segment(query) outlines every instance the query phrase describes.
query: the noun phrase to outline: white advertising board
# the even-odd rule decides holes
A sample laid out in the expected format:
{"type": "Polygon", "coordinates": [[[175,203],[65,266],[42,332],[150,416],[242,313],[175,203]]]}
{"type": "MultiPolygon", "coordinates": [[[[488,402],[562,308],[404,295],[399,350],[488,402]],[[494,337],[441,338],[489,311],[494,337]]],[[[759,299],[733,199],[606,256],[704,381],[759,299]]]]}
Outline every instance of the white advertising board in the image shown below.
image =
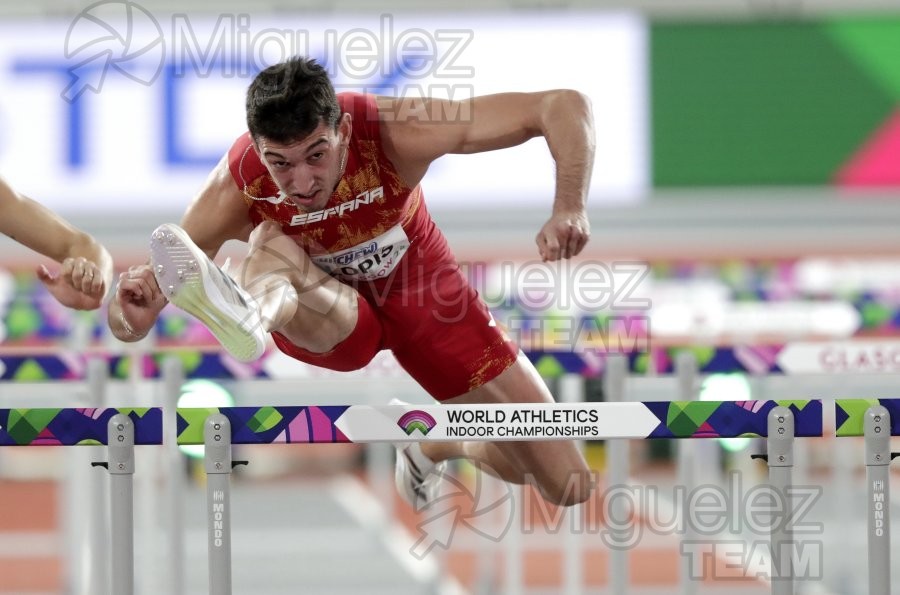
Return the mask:
{"type": "MultiPolygon", "coordinates": [[[[591,97],[597,127],[597,150],[590,201],[637,201],[649,185],[645,23],[630,14],[577,14],[381,15],[227,14],[212,16],[153,14],[134,2],[102,2],[66,20],[5,22],[0,28],[0,173],[17,188],[63,213],[181,211],[206,178],[208,172],[244,127],[243,95],[254,73],[265,66],[297,53],[319,58],[332,73],[336,87],[394,95],[424,94],[458,98],[498,92],[574,88],[591,97]]],[[[472,209],[549,205],[553,195],[554,167],[546,145],[538,138],[514,149],[478,155],[448,156],[433,165],[424,184],[432,209],[472,209]]]]}

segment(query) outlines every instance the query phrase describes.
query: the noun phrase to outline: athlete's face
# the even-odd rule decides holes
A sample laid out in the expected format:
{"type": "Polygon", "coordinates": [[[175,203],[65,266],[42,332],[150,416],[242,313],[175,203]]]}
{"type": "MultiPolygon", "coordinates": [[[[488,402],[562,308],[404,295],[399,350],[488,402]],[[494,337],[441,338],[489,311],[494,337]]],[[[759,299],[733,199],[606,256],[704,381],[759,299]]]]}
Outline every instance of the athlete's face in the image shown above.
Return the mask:
{"type": "Polygon", "coordinates": [[[262,137],[257,139],[257,150],[273,179],[281,190],[292,202],[305,211],[315,211],[324,208],[328,200],[340,181],[346,157],[347,144],[350,137],[350,114],[343,114],[337,130],[323,123],[305,138],[285,144],[278,143],[262,137]]]}

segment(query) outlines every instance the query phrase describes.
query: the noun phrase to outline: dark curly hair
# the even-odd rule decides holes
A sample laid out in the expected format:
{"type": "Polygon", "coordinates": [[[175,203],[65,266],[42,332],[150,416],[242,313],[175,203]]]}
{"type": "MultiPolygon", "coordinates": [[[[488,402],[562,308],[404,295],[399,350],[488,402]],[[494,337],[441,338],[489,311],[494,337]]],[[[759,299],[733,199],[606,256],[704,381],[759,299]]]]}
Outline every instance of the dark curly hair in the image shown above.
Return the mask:
{"type": "Polygon", "coordinates": [[[249,86],[246,97],[246,112],[248,128],[254,140],[263,137],[278,143],[286,144],[302,139],[323,123],[336,129],[340,118],[340,110],[334,88],[325,69],[313,59],[308,59],[298,56],[267,68],[259,73],[249,86]]]}

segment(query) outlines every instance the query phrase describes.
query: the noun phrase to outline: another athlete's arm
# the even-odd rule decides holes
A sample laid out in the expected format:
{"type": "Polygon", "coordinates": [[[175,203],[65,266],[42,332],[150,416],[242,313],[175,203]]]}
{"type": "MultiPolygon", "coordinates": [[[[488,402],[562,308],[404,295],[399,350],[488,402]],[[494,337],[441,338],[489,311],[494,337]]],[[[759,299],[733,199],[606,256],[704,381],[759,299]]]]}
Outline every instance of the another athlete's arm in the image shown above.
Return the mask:
{"type": "Polygon", "coordinates": [[[0,179],[0,232],[62,265],[58,273],[51,273],[44,264],[39,266],[36,273],[52,295],[64,306],[81,310],[98,309],[112,281],[113,271],[112,260],[107,250],[90,235],[78,229],[41,204],[15,191],[4,180],[0,179]]]}
{"type": "Polygon", "coordinates": [[[581,252],[589,237],[589,227],[585,207],[594,158],[595,136],[590,101],[582,94],[569,89],[533,93],[510,93],[482,96],[460,101],[434,99],[378,98],[383,143],[388,156],[408,185],[418,184],[431,162],[443,155],[454,153],[464,154],[490,151],[519,145],[534,137],[544,138],[556,163],[556,184],[553,213],[536,238],[540,254],[544,260],[568,258],[581,252]]]}
{"type": "MultiPolygon", "coordinates": [[[[213,259],[227,239],[247,240],[251,228],[247,205],[231,176],[226,155],[211,173],[205,184],[182,218],[181,225],[197,245],[213,259]]],[[[108,322],[113,334],[122,341],[131,342],[136,341],[147,335],[167,302],[148,263],[131,268],[120,276],[115,298],[109,306],[108,322]]]]}

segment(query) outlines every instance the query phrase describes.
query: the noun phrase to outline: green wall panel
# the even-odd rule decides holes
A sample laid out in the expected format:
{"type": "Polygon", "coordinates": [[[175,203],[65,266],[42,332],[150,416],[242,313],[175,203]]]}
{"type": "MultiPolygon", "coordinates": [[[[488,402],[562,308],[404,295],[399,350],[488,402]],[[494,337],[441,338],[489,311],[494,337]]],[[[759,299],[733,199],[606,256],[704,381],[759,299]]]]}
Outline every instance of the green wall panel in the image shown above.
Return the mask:
{"type": "Polygon", "coordinates": [[[868,40],[868,34],[833,23],[792,22],[774,23],[654,24],[651,28],[651,97],[653,181],[658,186],[801,185],[829,184],[836,172],[889,116],[896,103],[892,77],[872,74],[889,70],[882,67],[876,46],[858,41],[859,35],[868,40]]]}

